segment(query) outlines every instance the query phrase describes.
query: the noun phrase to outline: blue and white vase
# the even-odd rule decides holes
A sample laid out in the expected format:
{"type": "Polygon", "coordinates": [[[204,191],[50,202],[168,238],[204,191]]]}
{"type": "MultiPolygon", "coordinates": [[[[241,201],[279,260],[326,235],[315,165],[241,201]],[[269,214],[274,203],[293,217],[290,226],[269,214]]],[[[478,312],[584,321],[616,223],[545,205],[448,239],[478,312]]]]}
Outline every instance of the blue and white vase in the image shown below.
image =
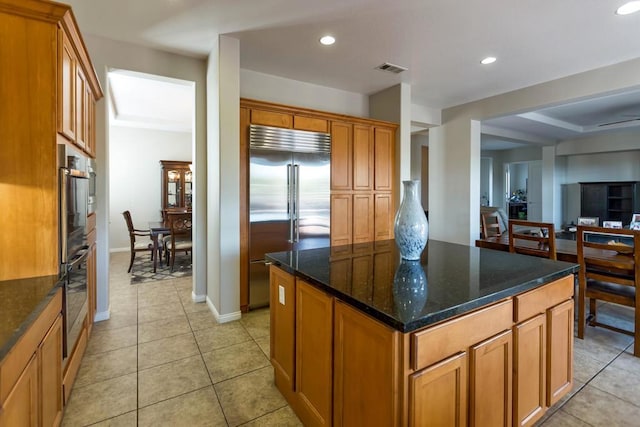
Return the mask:
{"type": "Polygon", "coordinates": [[[395,309],[398,316],[404,321],[410,321],[417,317],[422,311],[427,301],[427,278],[424,269],[419,260],[411,260],[401,259],[394,276],[393,292],[395,309]]]}
{"type": "Polygon", "coordinates": [[[403,181],[404,193],[403,199],[395,218],[394,226],[395,240],[400,252],[402,258],[409,260],[419,260],[428,239],[428,224],[426,216],[420,201],[419,191],[420,187],[420,180],[410,180],[408,181],[403,181]]]}

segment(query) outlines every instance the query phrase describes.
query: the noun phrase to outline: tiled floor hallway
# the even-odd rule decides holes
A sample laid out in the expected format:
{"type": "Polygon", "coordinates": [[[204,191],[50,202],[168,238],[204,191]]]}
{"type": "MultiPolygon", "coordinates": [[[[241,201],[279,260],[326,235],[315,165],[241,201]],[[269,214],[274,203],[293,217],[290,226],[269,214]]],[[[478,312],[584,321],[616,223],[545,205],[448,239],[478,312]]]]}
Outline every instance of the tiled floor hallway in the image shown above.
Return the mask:
{"type": "Polygon", "coordinates": [[[111,319],[95,324],[63,421],[63,426],[297,426],[301,424],[273,384],[273,370],[269,361],[269,310],[258,310],[244,316],[241,321],[218,325],[205,303],[194,304],[191,299],[191,277],[164,280],[132,285],[127,271],[129,253],[112,253],[110,278],[111,319]]]}
{"type": "MultiPolygon", "coordinates": [[[[269,362],[269,316],[267,310],[251,312],[239,321],[218,326],[205,304],[191,302],[191,278],[165,280],[133,285],[127,272],[128,253],[112,255],[111,268],[111,319],[96,324],[63,420],[63,426],[292,426],[301,424],[273,385],[272,369],[269,362]]],[[[640,359],[632,357],[632,337],[601,329],[588,327],[585,340],[574,339],[574,370],[575,384],[571,395],[549,410],[547,418],[538,424],[546,427],[575,426],[640,426],[640,359]]],[[[605,304],[601,309],[603,315],[619,319],[619,325],[631,328],[632,310],[605,304]]]]}

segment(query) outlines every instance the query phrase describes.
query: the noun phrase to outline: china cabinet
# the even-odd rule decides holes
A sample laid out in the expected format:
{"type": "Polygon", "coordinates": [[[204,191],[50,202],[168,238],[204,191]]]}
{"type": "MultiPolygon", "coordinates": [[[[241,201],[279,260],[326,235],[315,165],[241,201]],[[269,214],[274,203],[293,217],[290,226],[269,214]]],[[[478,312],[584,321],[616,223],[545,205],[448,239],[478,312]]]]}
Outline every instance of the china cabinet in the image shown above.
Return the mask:
{"type": "Polygon", "coordinates": [[[162,199],[162,211],[173,208],[192,208],[192,181],[193,175],[191,162],[187,161],[175,161],[161,160],[162,199]]]}

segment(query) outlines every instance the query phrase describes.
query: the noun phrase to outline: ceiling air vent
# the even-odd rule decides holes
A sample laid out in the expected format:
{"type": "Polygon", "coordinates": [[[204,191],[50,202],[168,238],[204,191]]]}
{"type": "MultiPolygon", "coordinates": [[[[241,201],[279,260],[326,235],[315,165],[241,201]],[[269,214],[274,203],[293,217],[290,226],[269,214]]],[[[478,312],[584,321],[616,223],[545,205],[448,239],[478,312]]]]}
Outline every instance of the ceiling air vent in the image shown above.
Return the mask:
{"type": "Polygon", "coordinates": [[[409,69],[408,68],[393,64],[386,62],[376,67],[376,69],[397,74],[398,74],[409,69]]]}

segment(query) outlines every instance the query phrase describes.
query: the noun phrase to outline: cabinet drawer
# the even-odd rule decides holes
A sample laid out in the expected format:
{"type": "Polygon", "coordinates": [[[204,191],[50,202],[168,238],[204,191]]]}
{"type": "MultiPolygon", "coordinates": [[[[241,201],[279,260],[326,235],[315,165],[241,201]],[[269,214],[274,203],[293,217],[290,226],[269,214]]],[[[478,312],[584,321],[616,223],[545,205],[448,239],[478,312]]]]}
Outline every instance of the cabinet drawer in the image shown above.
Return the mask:
{"type": "Polygon", "coordinates": [[[491,306],[412,334],[411,339],[411,367],[415,370],[421,369],[446,358],[494,335],[511,328],[512,324],[513,308],[512,300],[507,300],[491,306]]]}
{"type": "Polygon", "coordinates": [[[310,131],[321,132],[328,133],[328,120],[324,119],[315,118],[302,116],[293,116],[293,125],[294,129],[310,131]]]}
{"type": "Polygon", "coordinates": [[[570,275],[536,289],[515,297],[514,299],[515,303],[514,318],[515,323],[521,322],[538,314],[546,311],[547,309],[573,297],[574,285],[574,276],[570,275]]]}
{"type": "Polygon", "coordinates": [[[292,128],[292,115],[288,114],[261,110],[251,109],[251,124],[280,127],[288,128],[292,128]]]}

